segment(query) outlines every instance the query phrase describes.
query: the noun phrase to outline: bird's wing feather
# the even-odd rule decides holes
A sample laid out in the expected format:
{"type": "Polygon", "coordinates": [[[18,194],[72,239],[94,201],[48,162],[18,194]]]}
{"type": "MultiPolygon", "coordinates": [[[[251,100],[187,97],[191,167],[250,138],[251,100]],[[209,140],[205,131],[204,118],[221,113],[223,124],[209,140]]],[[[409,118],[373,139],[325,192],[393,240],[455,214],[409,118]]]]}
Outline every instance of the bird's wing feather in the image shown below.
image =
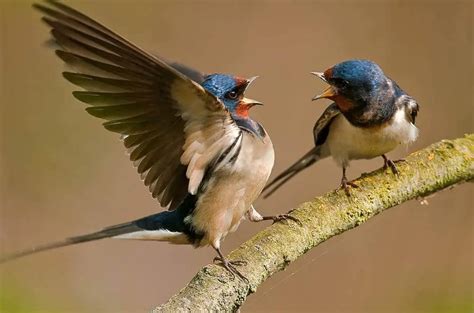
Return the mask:
{"type": "Polygon", "coordinates": [[[34,4],[35,7],[47,16],[42,19],[52,28],[51,35],[63,50],[56,50],[57,55],[75,72],[63,72],[64,78],[86,90],[72,92],[77,99],[90,105],[86,109],[91,115],[107,120],[103,125],[108,130],[122,134],[123,143],[130,153],[130,157],[153,197],[158,199],[162,206],[170,205],[170,209],[176,208],[188,193],[194,194],[198,189],[206,169],[211,161],[218,158],[219,154],[239,136],[240,131],[223,104],[215,97],[189,78],[182,70],[177,70],[163,61],[147,53],[92,19],[65,5],[55,1],[47,1],[49,6],[34,4]]]}
{"type": "Polygon", "coordinates": [[[331,103],[333,104],[329,105],[320,117],[316,122],[313,128],[314,142],[315,146],[319,146],[323,144],[326,140],[329,132],[329,127],[332,122],[337,115],[341,114],[341,112],[335,103],[331,103]]]}
{"type": "Polygon", "coordinates": [[[419,110],[419,105],[414,99],[410,97],[406,97],[404,104],[406,108],[407,118],[411,123],[415,124],[416,118],[418,114],[419,110]]]}
{"type": "Polygon", "coordinates": [[[181,63],[175,62],[167,62],[168,64],[176,70],[180,72],[184,75],[196,82],[196,83],[201,84],[204,82],[205,78],[206,75],[195,69],[181,63]]]}

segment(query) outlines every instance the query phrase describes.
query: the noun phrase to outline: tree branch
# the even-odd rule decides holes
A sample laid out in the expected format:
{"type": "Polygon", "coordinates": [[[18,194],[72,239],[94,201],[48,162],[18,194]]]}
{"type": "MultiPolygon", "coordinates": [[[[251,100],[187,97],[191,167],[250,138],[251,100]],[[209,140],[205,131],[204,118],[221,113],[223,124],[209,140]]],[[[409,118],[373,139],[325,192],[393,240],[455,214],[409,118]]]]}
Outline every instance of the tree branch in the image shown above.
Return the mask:
{"type": "Polygon", "coordinates": [[[217,265],[208,265],[199,271],[189,284],[167,302],[153,310],[153,312],[234,312],[241,306],[249,294],[255,292],[258,286],[274,273],[280,271],[310,249],[332,237],[359,225],[386,209],[412,199],[428,195],[448,187],[474,178],[474,133],[455,140],[444,140],[414,153],[407,157],[406,162],[398,163],[400,174],[396,179],[390,171],[378,170],[360,177],[356,181],[359,188],[353,191],[350,199],[341,191],[333,191],[302,204],[290,214],[302,221],[302,226],[294,222],[277,223],[261,231],[230,254],[229,260],[246,260],[249,264],[238,268],[248,279],[251,285],[238,278],[233,279],[226,270],[217,265]]]}

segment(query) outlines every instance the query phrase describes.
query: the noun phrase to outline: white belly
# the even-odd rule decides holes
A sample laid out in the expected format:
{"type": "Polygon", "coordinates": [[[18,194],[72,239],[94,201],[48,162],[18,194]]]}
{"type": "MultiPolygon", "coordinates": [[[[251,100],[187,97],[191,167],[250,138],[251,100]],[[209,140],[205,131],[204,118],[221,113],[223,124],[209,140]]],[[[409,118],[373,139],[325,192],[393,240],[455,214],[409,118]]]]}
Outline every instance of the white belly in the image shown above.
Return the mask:
{"type": "Polygon", "coordinates": [[[272,144],[268,136],[263,143],[262,140],[244,132],[241,151],[234,165],[230,168],[226,168],[221,171],[214,173],[212,181],[206,189],[205,193],[199,199],[192,221],[194,227],[199,230],[205,233],[204,237],[200,244],[202,245],[211,244],[215,247],[228,233],[236,230],[245,213],[260,194],[270,176],[274,161],[274,153],[272,144]]]}
{"type": "Polygon", "coordinates": [[[331,124],[328,137],[322,148],[324,156],[331,155],[340,166],[347,166],[350,160],[359,159],[370,159],[389,152],[401,144],[407,144],[416,140],[418,134],[418,130],[415,125],[407,120],[403,109],[399,109],[388,123],[384,125],[371,128],[363,128],[352,126],[342,114],[336,117],[331,124]]]}

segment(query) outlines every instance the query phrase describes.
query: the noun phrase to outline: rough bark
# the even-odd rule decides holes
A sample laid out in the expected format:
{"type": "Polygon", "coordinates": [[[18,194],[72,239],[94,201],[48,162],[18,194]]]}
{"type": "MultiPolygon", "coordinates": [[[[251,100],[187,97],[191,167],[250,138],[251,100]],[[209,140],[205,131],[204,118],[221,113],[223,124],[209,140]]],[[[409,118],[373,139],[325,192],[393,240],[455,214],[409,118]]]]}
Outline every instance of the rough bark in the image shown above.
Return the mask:
{"type": "Polygon", "coordinates": [[[292,262],[309,250],[333,236],[358,226],[382,211],[412,199],[423,197],[448,187],[474,179],[474,133],[455,140],[444,140],[412,154],[403,162],[397,164],[400,174],[397,178],[388,170],[380,169],[362,176],[355,181],[360,188],[353,190],[350,199],[341,191],[333,191],[300,205],[290,214],[301,221],[301,225],[291,221],[272,225],[258,233],[252,238],[230,253],[229,260],[244,260],[249,263],[245,266],[240,266],[239,270],[248,278],[249,284],[238,278],[234,278],[219,265],[208,265],[199,271],[189,284],[167,302],[152,311],[157,312],[234,312],[242,305],[249,294],[255,292],[258,286],[274,273],[282,270],[292,262]]]}

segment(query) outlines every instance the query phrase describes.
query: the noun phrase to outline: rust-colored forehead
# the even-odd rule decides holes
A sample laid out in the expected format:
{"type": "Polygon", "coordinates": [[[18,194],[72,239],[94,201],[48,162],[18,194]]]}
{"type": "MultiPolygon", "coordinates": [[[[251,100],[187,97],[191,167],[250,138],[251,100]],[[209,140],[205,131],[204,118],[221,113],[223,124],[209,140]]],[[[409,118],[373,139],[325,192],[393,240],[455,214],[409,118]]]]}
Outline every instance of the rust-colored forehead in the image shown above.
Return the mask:
{"type": "Polygon", "coordinates": [[[332,66],[331,68],[330,68],[325,71],[324,72],[324,76],[327,80],[328,79],[332,78],[333,70],[332,66]]]}
{"type": "Polygon", "coordinates": [[[234,79],[237,86],[243,86],[247,84],[248,82],[249,81],[245,78],[237,76],[234,76],[234,79]]]}

